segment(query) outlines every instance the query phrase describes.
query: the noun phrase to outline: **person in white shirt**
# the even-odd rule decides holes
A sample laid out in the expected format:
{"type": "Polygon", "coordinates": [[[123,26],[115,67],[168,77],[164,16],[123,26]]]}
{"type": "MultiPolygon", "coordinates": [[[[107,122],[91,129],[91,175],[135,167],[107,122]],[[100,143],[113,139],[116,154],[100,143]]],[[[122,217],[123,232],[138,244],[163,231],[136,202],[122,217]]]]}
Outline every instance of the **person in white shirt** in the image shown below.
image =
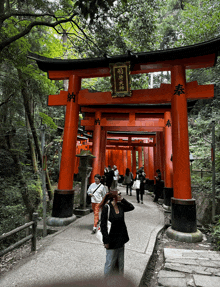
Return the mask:
{"type": "Polygon", "coordinates": [[[116,165],[113,166],[114,173],[113,182],[111,188],[112,189],[114,190],[117,189],[119,177],[119,172],[116,165]]]}
{"type": "Polygon", "coordinates": [[[100,184],[101,177],[98,173],[94,176],[95,182],[90,185],[87,191],[88,195],[91,196],[92,210],[93,208],[94,216],[94,224],[92,232],[92,234],[95,234],[97,229],[97,225],[99,220],[99,205],[101,202],[106,193],[106,189],[104,185],[101,182],[100,184]]]}

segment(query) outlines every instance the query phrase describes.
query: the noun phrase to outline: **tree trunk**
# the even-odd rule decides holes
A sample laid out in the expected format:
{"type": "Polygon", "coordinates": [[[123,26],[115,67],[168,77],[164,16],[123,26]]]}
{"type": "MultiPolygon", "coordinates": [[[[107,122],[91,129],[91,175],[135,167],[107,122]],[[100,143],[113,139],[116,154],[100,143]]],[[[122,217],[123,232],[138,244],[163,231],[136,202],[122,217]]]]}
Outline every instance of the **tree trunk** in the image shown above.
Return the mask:
{"type": "Polygon", "coordinates": [[[7,136],[6,139],[8,149],[10,152],[15,164],[16,172],[18,177],[18,181],[20,185],[20,189],[23,201],[27,210],[30,220],[32,220],[32,215],[34,211],[34,206],[31,202],[30,198],[29,197],[28,188],[25,180],[23,176],[22,169],[17,152],[13,149],[12,138],[13,137],[12,134],[14,134],[15,136],[16,131],[14,130],[12,130],[9,132],[10,136],[7,136]]]}
{"type": "Polygon", "coordinates": [[[27,138],[30,151],[31,155],[32,164],[34,173],[38,174],[37,173],[39,172],[38,169],[37,161],[36,156],[35,150],[33,142],[33,138],[30,128],[29,120],[28,119],[26,115],[26,120],[27,134],[28,138],[27,138]]]}
{"type": "MultiPolygon", "coordinates": [[[[36,129],[34,123],[34,121],[29,104],[29,98],[27,88],[27,83],[23,77],[22,73],[20,69],[16,69],[18,70],[18,74],[21,85],[21,93],[23,97],[23,100],[26,114],[29,122],[33,137],[35,145],[40,164],[41,167],[42,165],[42,155],[40,147],[40,143],[39,143],[37,134],[36,129]]],[[[48,170],[46,173],[46,182],[48,195],[50,200],[52,200],[52,189],[51,184],[49,179],[48,170]]]]}

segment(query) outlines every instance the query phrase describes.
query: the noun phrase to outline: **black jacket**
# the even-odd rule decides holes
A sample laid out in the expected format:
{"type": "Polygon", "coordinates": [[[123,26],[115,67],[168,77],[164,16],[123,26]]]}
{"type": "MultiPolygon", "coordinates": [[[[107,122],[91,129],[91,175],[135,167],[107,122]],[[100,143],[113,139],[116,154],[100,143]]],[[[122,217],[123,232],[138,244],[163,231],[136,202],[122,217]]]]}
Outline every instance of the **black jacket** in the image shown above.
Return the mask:
{"type": "Polygon", "coordinates": [[[126,212],[130,211],[134,209],[134,206],[126,200],[122,198],[122,201],[117,203],[119,211],[119,214],[116,214],[113,205],[109,202],[110,210],[109,220],[111,223],[111,229],[109,235],[107,231],[107,226],[108,206],[106,205],[104,206],[101,215],[101,226],[100,224],[102,235],[103,233],[103,243],[105,244],[109,244],[109,249],[115,249],[123,247],[125,243],[129,241],[129,238],[126,226],[124,219],[124,212],[126,212]]]}
{"type": "Polygon", "coordinates": [[[114,172],[115,171],[111,170],[105,173],[106,179],[106,184],[109,188],[111,185],[113,180],[114,172]]]}

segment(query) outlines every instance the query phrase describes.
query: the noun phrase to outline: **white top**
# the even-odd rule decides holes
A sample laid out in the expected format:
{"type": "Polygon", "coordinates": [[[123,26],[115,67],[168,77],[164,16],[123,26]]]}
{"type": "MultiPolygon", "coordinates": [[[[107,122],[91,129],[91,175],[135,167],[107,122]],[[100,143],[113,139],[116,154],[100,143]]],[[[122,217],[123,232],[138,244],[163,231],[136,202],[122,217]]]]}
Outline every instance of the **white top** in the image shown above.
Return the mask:
{"type": "Polygon", "coordinates": [[[93,203],[101,203],[102,200],[106,193],[106,190],[104,185],[99,183],[100,184],[92,183],[89,187],[87,192],[88,194],[92,194],[91,201],[93,203]],[[93,195],[93,193],[96,188],[97,188],[97,189],[93,195]],[[96,187],[99,186],[99,188],[96,187]]]}
{"type": "Polygon", "coordinates": [[[114,175],[113,179],[116,180],[120,179],[119,178],[119,172],[117,168],[115,171],[114,169],[114,175]]]}

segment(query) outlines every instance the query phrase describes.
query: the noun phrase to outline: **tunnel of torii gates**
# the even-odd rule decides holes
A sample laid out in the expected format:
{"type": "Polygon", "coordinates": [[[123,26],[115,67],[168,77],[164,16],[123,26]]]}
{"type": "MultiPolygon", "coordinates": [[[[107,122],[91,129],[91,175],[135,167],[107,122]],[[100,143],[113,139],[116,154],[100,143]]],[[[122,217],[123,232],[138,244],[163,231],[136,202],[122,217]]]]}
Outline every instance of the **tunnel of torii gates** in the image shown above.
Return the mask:
{"type": "MultiPolygon", "coordinates": [[[[187,102],[193,100],[213,98],[215,93],[214,85],[198,85],[197,81],[191,82],[186,82],[185,70],[205,68],[214,66],[218,56],[220,44],[220,38],[194,45],[159,51],[136,53],[130,53],[116,56],[85,59],[63,60],[46,58],[35,54],[29,53],[28,57],[35,60],[41,70],[48,73],[49,80],[68,80],[68,91],[60,91],[60,95],[50,95],[48,99],[48,105],[53,106],[66,105],[66,110],[62,154],[58,186],[54,194],[53,209],[52,216],[61,218],[73,216],[73,180],[75,161],[79,111],[94,106],[106,107],[110,105],[116,107],[120,105],[131,109],[133,105],[148,108],[155,104],[159,108],[165,104],[172,104],[169,112],[164,111],[163,119],[155,117],[159,110],[152,111],[154,115],[138,119],[139,113],[128,112],[128,119],[106,119],[103,109],[97,109],[94,116],[82,121],[85,128],[89,127],[93,132],[93,152],[95,156],[93,174],[98,170],[100,157],[96,155],[100,150],[101,131],[145,131],[158,133],[158,139],[160,134],[166,135],[166,129],[171,129],[173,174],[172,184],[173,190],[173,196],[171,200],[171,227],[174,232],[189,233],[193,234],[198,233],[196,219],[196,204],[191,194],[191,187],[189,153],[188,130],[187,102]],[[160,88],[136,90],[130,91],[127,87],[126,76],[116,84],[118,92],[123,83],[123,87],[128,93],[123,94],[113,92],[90,92],[86,90],[81,90],[81,82],[83,78],[106,77],[112,76],[112,69],[121,75],[128,71],[130,75],[166,71],[171,71],[171,84],[161,84],[160,88]]],[[[168,154],[171,150],[171,146],[165,138],[164,149],[169,148],[168,154]]],[[[146,142],[143,146],[150,148],[152,143],[146,142]]],[[[165,168],[171,158],[164,159],[165,168]]],[[[169,172],[164,171],[165,179],[169,172]]],[[[116,115],[112,110],[112,118],[116,115]]],[[[123,118],[123,112],[118,114],[123,118]]],[[[113,74],[113,84],[115,79],[113,74]]]]}
{"type": "Polygon", "coordinates": [[[93,170],[91,178],[98,173],[102,175],[105,167],[106,166],[115,164],[118,167],[120,175],[124,175],[127,166],[135,176],[136,172],[136,150],[138,153],[138,167],[144,166],[144,170],[146,174],[146,178],[154,182],[155,169],[160,169],[162,173],[162,180],[165,174],[165,187],[172,188],[172,164],[171,160],[172,150],[171,121],[171,117],[170,108],[140,108],[140,106],[127,108],[114,107],[112,108],[98,107],[90,108],[82,107],[81,111],[84,115],[84,120],[80,121],[87,131],[93,131],[93,147],[91,150],[96,157],[93,162],[93,170]],[[144,164],[142,161],[142,146],[144,154],[144,164]],[[113,133],[111,136],[107,132],[113,133]],[[166,143],[164,147],[164,139],[166,143]],[[152,133],[153,130],[157,133],[152,133]],[[134,130],[140,132],[134,132],[134,130]],[[111,139],[110,137],[117,140],[111,139]]]}

